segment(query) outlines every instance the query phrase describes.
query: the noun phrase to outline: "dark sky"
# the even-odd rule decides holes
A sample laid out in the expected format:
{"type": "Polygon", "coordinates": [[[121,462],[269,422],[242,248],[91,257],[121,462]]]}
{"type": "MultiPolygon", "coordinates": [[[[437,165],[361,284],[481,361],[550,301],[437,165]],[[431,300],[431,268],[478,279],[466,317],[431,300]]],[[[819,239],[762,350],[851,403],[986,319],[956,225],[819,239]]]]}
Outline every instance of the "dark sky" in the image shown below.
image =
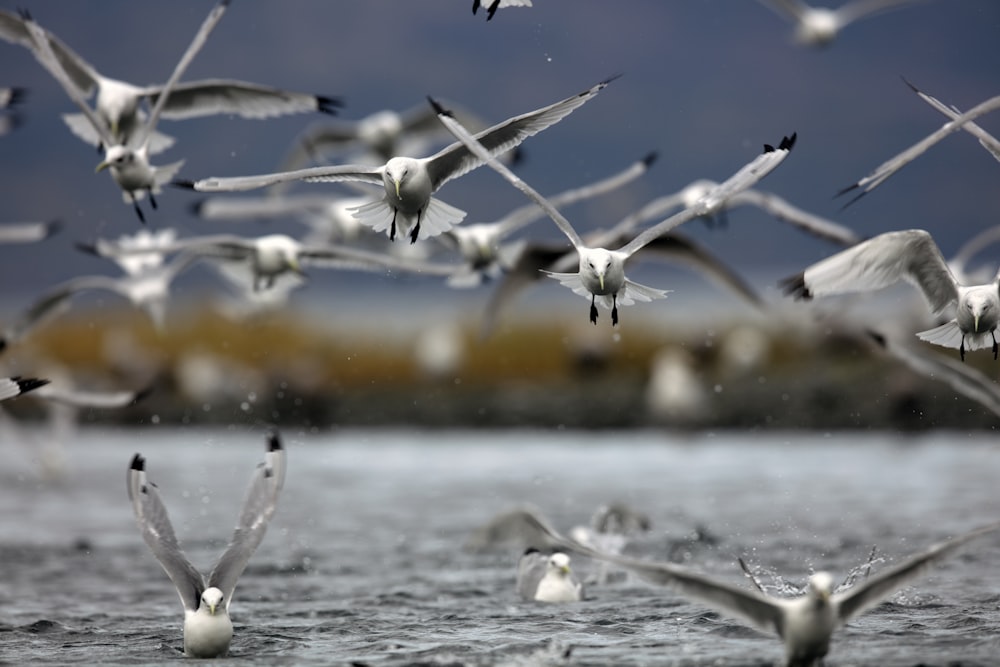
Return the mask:
{"type": "MultiPolygon", "coordinates": [[[[228,77],[344,97],[342,116],[353,119],[383,108],[404,109],[432,95],[458,101],[493,122],[560,100],[616,73],[624,75],[584,107],[524,145],[527,159],[518,173],[545,194],[611,173],[655,148],[661,160],[643,180],[618,194],[567,212],[581,230],[613,222],[652,197],[672,192],[700,177],[721,180],[782,135],[797,131],[800,139],[793,155],[759,186],[868,235],[916,226],[931,231],[947,254],[977,230],[1000,223],[1000,165],[969,135],[957,133],[845,212],[833,194],[942,124],[943,119],[902,84],[901,74],[944,101],[965,109],[1000,92],[1000,4],[995,0],[945,0],[921,2],[850,25],[830,48],[815,50],[792,44],[790,25],[763,5],[749,0],[535,0],[535,8],[500,10],[492,22],[471,14],[471,0],[286,0],[271,2],[235,0],[185,78],[228,77]]],[[[0,140],[0,219],[11,221],[60,218],[65,231],[41,245],[0,247],[4,306],[23,304],[42,287],[81,273],[114,273],[114,267],[73,251],[72,242],[132,232],[140,224],[108,174],[93,174],[100,156],[69,133],[58,116],[73,109],[59,87],[22,47],[0,42],[0,83],[29,87],[24,126],[0,140]]],[[[204,1],[77,0],[27,3],[35,18],[107,75],[135,83],[164,81],[212,4],[204,1]]],[[[271,172],[295,135],[318,117],[299,115],[265,122],[224,117],[160,123],[161,130],[177,138],[177,144],[154,161],[162,164],[185,158],[184,178],[271,172]]],[[[729,228],[710,230],[696,221],[684,228],[773,294],[775,278],[804,267],[837,249],[743,208],[729,215],[729,228]]],[[[439,197],[469,212],[468,221],[493,220],[525,200],[494,173],[483,169],[444,186],[439,197]]],[[[189,233],[220,230],[186,213],[196,194],[172,189],[160,195],[161,209],[148,215],[150,227],[176,226],[189,233]]],[[[543,219],[526,234],[559,239],[553,224],[543,219]]],[[[683,277],[669,285],[647,273],[641,281],[660,287],[683,288],[683,277]]],[[[995,113],[980,124],[1000,137],[1000,120],[995,113]]],[[[318,291],[336,279],[320,277],[309,287],[318,291]]],[[[270,227],[295,232],[302,227],[283,223],[270,227]]],[[[246,234],[263,233],[263,227],[247,226],[246,234]]],[[[304,184],[302,190],[337,186],[304,184]]]]}

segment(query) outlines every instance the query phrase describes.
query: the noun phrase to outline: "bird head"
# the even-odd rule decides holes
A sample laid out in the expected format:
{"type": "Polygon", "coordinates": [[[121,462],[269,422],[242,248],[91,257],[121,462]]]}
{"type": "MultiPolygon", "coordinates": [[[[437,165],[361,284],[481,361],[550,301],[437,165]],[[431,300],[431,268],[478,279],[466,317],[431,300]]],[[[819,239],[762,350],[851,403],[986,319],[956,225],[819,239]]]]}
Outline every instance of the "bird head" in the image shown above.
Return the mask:
{"type": "Polygon", "coordinates": [[[612,258],[611,254],[608,250],[601,248],[591,249],[591,250],[581,257],[581,273],[586,272],[590,272],[597,280],[602,294],[605,289],[605,279],[612,262],[612,258]]]}
{"type": "Polygon", "coordinates": [[[384,172],[384,178],[388,184],[394,186],[396,197],[401,199],[400,192],[400,188],[409,171],[409,161],[402,158],[392,158],[386,164],[384,172]]]}
{"type": "Polygon", "coordinates": [[[571,572],[569,564],[570,560],[569,556],[562,552],[558,552],[551,555],[548,564],[549,569],[557,572],[562,576],[568,576],[571,572]]]}
{"type": "Polygon", "coordinates": [[[807,594],[815,599],[824,603],[828,602],[833,592],[834,581],[832,575],[826,572],[817,572],[809,577],[807,587],[807,594]]]}
{"type": "Polygon", "coordinates": [[[99,172],[110,167],[113,168],[121,168],[132,162],[136,158],[133,150],[126,146],[121,144],[107,147],[104,160],[97,165],[95,172],[99,172]]]}
{"type": "Polygon", "coordinates": [[[218,587],[209,587],[202,593],[200,608],[206,609],[211,615],[215,615],[220,610],[224,597],[223,593],[218,587]]]}
{"type": "Polygon", "coordinates": [[[980,327],[981,323],[991,329],[995,323],[997,315],[991,311],[995,308],[996,296],[995,291],[990,285],[990,289],[971,289],[965,294],[961,307],[965,308],[973,323],[973,333],[982,333],[980,327]]]}

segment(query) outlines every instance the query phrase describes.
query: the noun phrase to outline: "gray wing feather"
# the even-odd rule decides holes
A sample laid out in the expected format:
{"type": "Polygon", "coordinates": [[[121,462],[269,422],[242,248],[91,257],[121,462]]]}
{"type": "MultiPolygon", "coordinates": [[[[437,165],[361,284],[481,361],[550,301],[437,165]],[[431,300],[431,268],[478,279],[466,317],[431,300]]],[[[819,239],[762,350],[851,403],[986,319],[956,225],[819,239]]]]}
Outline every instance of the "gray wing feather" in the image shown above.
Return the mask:
{"type": "MultiPolygon", "coordinates": [[[[546,107],[514,117],[476,134],[475,138],[491,156],[497,156],[517,146],[526,139],[558,122],[591,99],[611,81],[606,80],[581,93],[546,107]]],[[[468,144],[454,143],[427,159],[427,167],[431,177],[432,187],[436,190],[449,180],[456,178],[483,164],[485,160],[469,151],[468,144]]]]}
{"type": "Polygon", "coordinates": [[[912,580],[924,573],[927,569],[971,540],[993,532],[1000,528],[1000,522],[976,529],[954,538],[934,545],[927,550],[894,567],[880,573],[870,578],[864,583],[834,596],[833,600],[837,607],[841,623],[845,623],[870,608],[876,605],[912,580]]]}
{"type": "MultiPolygon", "coordinates": [[[[84,97],[90,96],[97,86],[100,76],[96,69],[49,31],[44,31],[50,50],[77,91],[84,97]]],[[[32,51],[37,59],[42,60],[25,21],[17,14],[4,10],[0,10],[0,37],[6,41],[24,46],[32,51]]],[[[43,66],[49,70],[49,65],[43,62],[43,66]]]]}
{"type": "Polygon", "coordinates": [[[360,181],[382,186],[382,167],[374,168],[361,165],[342,165],[340,166],[323,166],[254,176],[236,177],[209,178],[194,182],[192,186],[195,190],[205,192],[246,191],[276,184],[300,180],[312,182],[360,181]]]}
{"type": "Polygon", "coordinates": [[[156,487],[146,479],[144,459],[137,453],[133,458],[127,473],[127,491],[143,538],[174,584],[186,610],[197,611],[201,594],[205,588],[203,577],[191,564],[184,555],[178,543],[165,507],[161,500],[156,487]]]}
{"type": "Polygon", "coordinates": [[[218,587],[223,593],[227,610],[239,577],[264,537],[268,524],[276,509],[277,500],[284,483],[286,464],[285,452],[277,432],[272,430],[268,435],[268,450],[264,462],[258,465],[249,484],[237,525],[228,546],[219,559],[208,578],[208,585],[218,587]]]}
{"type": "Polygon", "coordinates": [[[522,555],[518,562],[516,585],[516,591],[523,600],[534,600],[540,582],[545,575],[549,556],[540,552],[534,551],[522,555]]]}
{"type": "MultiPolygon", "coordinates": [[[[172,119],[185,119],[217,114],[234,114],[246,118],[262,119],[303,112],[316,111],[320,106],[316,95],[286,91],[267,86],[235,80],[210,79],[180,83],[174,86],[163,109],[162,117],[172,119]]],[[[145,88],[146,95],[155,103],[161,94],[163,86],[154,86],[145,88]]]]}

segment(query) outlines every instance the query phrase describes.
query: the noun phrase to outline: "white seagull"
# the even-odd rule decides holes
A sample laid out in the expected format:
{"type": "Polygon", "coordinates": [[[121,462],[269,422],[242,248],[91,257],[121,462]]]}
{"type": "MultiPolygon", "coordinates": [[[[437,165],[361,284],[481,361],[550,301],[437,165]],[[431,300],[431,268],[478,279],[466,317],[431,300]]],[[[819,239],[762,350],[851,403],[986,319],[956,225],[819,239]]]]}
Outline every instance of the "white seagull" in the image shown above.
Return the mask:
{"type": "MultiPolygon", "coordinates": [[[[354,214],[361,222],[378,231],[387,231],[390,239],[395,239],[397,227],[409,232],[411,242],[440,234],[464,219],[466,213],[431,196],[445,183],[483,165],[483,160],[471,153],[463,144],[456,142],[427,158],[393,157],[380,167],[356,165],[325,166],[247,177],[209,178],[193,182],[181,181],[176,184],[202,192],[243,191],[291,181],[324,182],[357,181],[384,186],[384,197],[359,207],[354,214]]],[[[512,149],[529,137],[551,126],[597,95],[611,80],[606,80],[583,92],[551,105],[511,118],[475,135],[485,147],[487,155],[494,156],[512,149]]]]}
{"type": "Polygon", "coordinates": [[[471,151],[544,210],[571,242],[579,257],[579,270],[575,273],[548,273],[572,291],[591,300],[590,321],[596,324],[598,316],[596,304],[599,296],[601,305],[611,310],[612,324],[618,324],[618,305],[626,306],[638,301],[648,301],[665,297],[668,292],[636,283],[625,277],[625,262],[640,250],[662,235],[687,221],[715,210],[736,193],[751,187],[784,160],[795,143],[795,135],[783,139],[778,148],[766,145],[764,152],[725,181],[706,193],[694,207],[688,208],[661,222],[648,228],[617,250],[588,246],[564,216],[547,200],[498,161],[446,110],[435,101],[431,101],[444,125],[471,151]]]}
{"type": "Polygon", "coordinates": [[[285,479],[286,456],[277,432],[272,431],[267,435],[268,447],[264,462],[258,465],[251,479],[235,530],[226,549],[206,578],[189,562],[180,547],[156,486],[146,480],[145,459],[139,453],[133,457],[127,474],[127,491],[143,538],[174,584],[184,607],[185,615],[183,630],[185,655],[197,658],[212,658],[227,655],[234,630],[229,615],[230,603],[239,577],[263,538],[269,521],[275,512],[277,500],[285,479]]]}
{"type": "Polygon", "coordinates": [[[571,570],[569,556],[561,552],[550,554],[541,553],[538,549],[531,547],[526,550],[519,560],[517,570],[516,589],[522,600],[556,603],[580,601],[584,594],[583,585],[571,570]]]}
{"type": "Polygon", "coordinates": [[[846,590],[834,592],[834,578],[827,572],[817,572],[810,576],[804,594],[794,599],[770,597],[756,590],[746,590],[671,563],[647,561],[616,554],[604,553],[579,544],[559,534],[541,516],[534,516],[532,525],[539,534],[537,539],[560,545],[562,549],[625,567],[651,582],[662,585],[727,615],[744,620],[759,630],[778,634],[785,646],[787,667],[819,667],[828,651],[831,638],[836,630],[884,600],[973,539],[987,535],[1000,529],[1000,522],[987,525],[934,545],[902,562],[868,578],[846,590]]]}
{"type": "Polygon", "coordinates": [[[163,184],[170,181],[182,165],[183,161],[162,167],[152,166],[149,161],[151,137],[173,88],[223,15],[229,0],[220,0],[208,15],[160,93],[146,122],[129,138],[127,143],[123,143],[106,127],[105,122],[87,103],[54,51],[47,33],[27,13],[23,14],[23,25],[33,41],[35,56],[60,83],[66,92],[88,119],[94,131],[100,135],[106,158],[97,166],[97,172],[109,168],[113,178],[122,190],[125,203],[132,203],[141,222],[146,220],[137,202],[148,193],[152,207],[156,208],[155,195],[163,184]]]}
{"type": "MultiPolygon", "coordinates": [[[[177,83],[172,89],[162,112],[162,118],[178,120],[217,114],[238,115],[244,118],[261,119],[295,113],[312,112],[334,113],[341,102],[333,98],[289,91],[237,80],[210,79],[177,83]]],[[[84,100],[96,92],[95,113],[101,126],[114,142],[129,145],[142,126],[145,114],[141,107],[143,102],[154,106],[165,89],[165,85],[138,86],[106,77],[52,33],[44,31],[46,40],[73,87],[84,100]]],[[[23,18],[9,11],[0,10],[0,39],[29,48],[48,71],[52,66],[43,59],[23,18]]],[[[106,142],[87,116],[80,114],[67,114],[63,118],[72,131],[81,139],[96,146],[106,142]]],[[[156,134],[150,138],[149,154],[155,154],[169,147],[174,139],[156,134]]]]}
{"type": "Polygon", "coordinates": [[[951,133],[963,128],[970,122],[988,113],[1000,108],[1000,96],[995,96],[954,117],[943,125],[939,129],[912,146],[878,166],[870,173],[853,184],[842,189],[836,195],[840,196],[855,190],[861,190],[856,196],[845,204],[845,207],[850,205],[877,187],[887,179],[951,133]]]}
{"type": "Polygon", "coordinates": [[[850,24],[866,16],[908,4],[912,4],[918,0],[852,0],[835,9],[811,6],[802,0],[760,0],[767,6],[779,14],[795,23],[795,41],[810,46],[827,46],[836,38],[840,31],[850,24]]]}
{"type": "Polygon", "coordinates": [[[957,310],[954,318],[942,325],[916,334],[924,341],[959,350],[962,361],[967,350],[990,348],[997,359],[998,347],[995,331],[1000,320],[1000,273],[989,284],[963,285],[956,280],[936,243],[927,231],[916,229],[884,233],[814,264],[800,273],[784,279],[780,283],[786,293],[797,299],[811,299],[816,296],[878,290],[904,280],[913,284],[920,290],[932,312],[937,315],[954,304],[957,310]]]}

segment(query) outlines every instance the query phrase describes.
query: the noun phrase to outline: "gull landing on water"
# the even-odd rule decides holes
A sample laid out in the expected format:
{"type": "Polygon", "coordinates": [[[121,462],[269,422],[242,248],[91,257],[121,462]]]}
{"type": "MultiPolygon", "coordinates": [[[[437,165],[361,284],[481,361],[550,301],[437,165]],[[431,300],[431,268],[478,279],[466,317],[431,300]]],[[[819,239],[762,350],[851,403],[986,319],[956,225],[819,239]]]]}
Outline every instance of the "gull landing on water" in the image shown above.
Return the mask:
{"type": "Polygon", "coordinates": [[[106,124],[88,104],[53,49],[50,37],[26,12],[22,13],[23,28],[30,37],[36,58],[58,81],[89,121],[105,149],[105,157],[96,170],[110,169],[112,177],[122,190],[125,203],[131,203],[141,222],[146,222],[138,203],[148,193],[153,209],[157,207],[155,197],[163,184],[170,181],[183,165],[183,160],[163,167],[152,166],[149,161],[151,143],[156,126],[174,87],[226,10],[229,0],[220,0],[206,18],[161,91],[146,122],[127,143],[123,143],[111,133],[106,124]]]}
{"type": "Polygon", "coordinates": [[[715,210],[732,196],[749,188],[775,168],[785,159],[795,143],[796,135],[784,138],[777,148],[765,144],[764,152],[723,182],[710,189],[696,204],[645,230],[616,251],[600,247],[588,247],[566,218],[546,199],[494,158],[450,113],[434,100],[430,99],[441,121],[463,145],[543,209],[569,240],[579,256],[579,270],[575,273],[546,273],[574,292],[591,300],[590,321],[596,325],[598,317],[597,303],[611,310],[612,325],[618,325],[618,305],[626,306],[638,301],[648,301],[666,297],[667,292],[633,282],[625,277],[625,262],[640,250],[679,225],[715,210]]]}
{"type": "Polygon", "coordinates": [[[913,229],[882,234],[819,262],[779,283],[787,295],[806,300],[818,296],[878,290],[904,280],[919,288],[933,313],[938,314],[953,305],[957,306],[955,318],[940,326],[917,334],[919,338],[933,344],[958,349],[964,362],[966,349],[973,350],[991,348],[995,359],[999,353],[995,330],[1000,322],[1000,273],[990,283],[978,285],[963,285],[956,280],[940,250],[929,233],[923,230],[913,229]]]}
{"type": "Polygon", "coordinates": [[[264,537],[268,523],[274,513],[278,496],[284,483],[286,456],[277,432],[271,431],[267,437],[267,451],[264,462],[258,465],[251,479],[235,530],[228,546],[206,579],[190,562],[182,552],[156,486],[146,480],[145,458],[138,454],[133,457],[127,474],[127,491],[143,538],[174,584],[184,607],[184,652],[188,657],[209,658],[227,655],[234,630],[229,615],[229,605],[239,577],[264,537]]]}
{"type": "MultiPolygon", "coordinates": [[[[176,185],[204,192],[244,191],[292,181],[321,182],[355,181],[384,186],[384,197],[356,208],[354,215],[359,221],[377,231],[387,231],[390,240],[394,240],[398,227],[409,234],[411,242],[441,234],[463,220],[466,213],[431,196],[445,183],[482,165],[484,161],[478,154],[474,155],[461,142],[455,142],[432,156],[424,158],[393,157],[380,167],[356,165],[325,166],[247,177],[209,178],[193,182],[177,180],[176,185]]],[[[555,124],[588,101],[610,83],[609,79],[562,101],[509,119],[477,134],[487,156],[493,157],[515,148],[528,138],[555,124]]]]}

